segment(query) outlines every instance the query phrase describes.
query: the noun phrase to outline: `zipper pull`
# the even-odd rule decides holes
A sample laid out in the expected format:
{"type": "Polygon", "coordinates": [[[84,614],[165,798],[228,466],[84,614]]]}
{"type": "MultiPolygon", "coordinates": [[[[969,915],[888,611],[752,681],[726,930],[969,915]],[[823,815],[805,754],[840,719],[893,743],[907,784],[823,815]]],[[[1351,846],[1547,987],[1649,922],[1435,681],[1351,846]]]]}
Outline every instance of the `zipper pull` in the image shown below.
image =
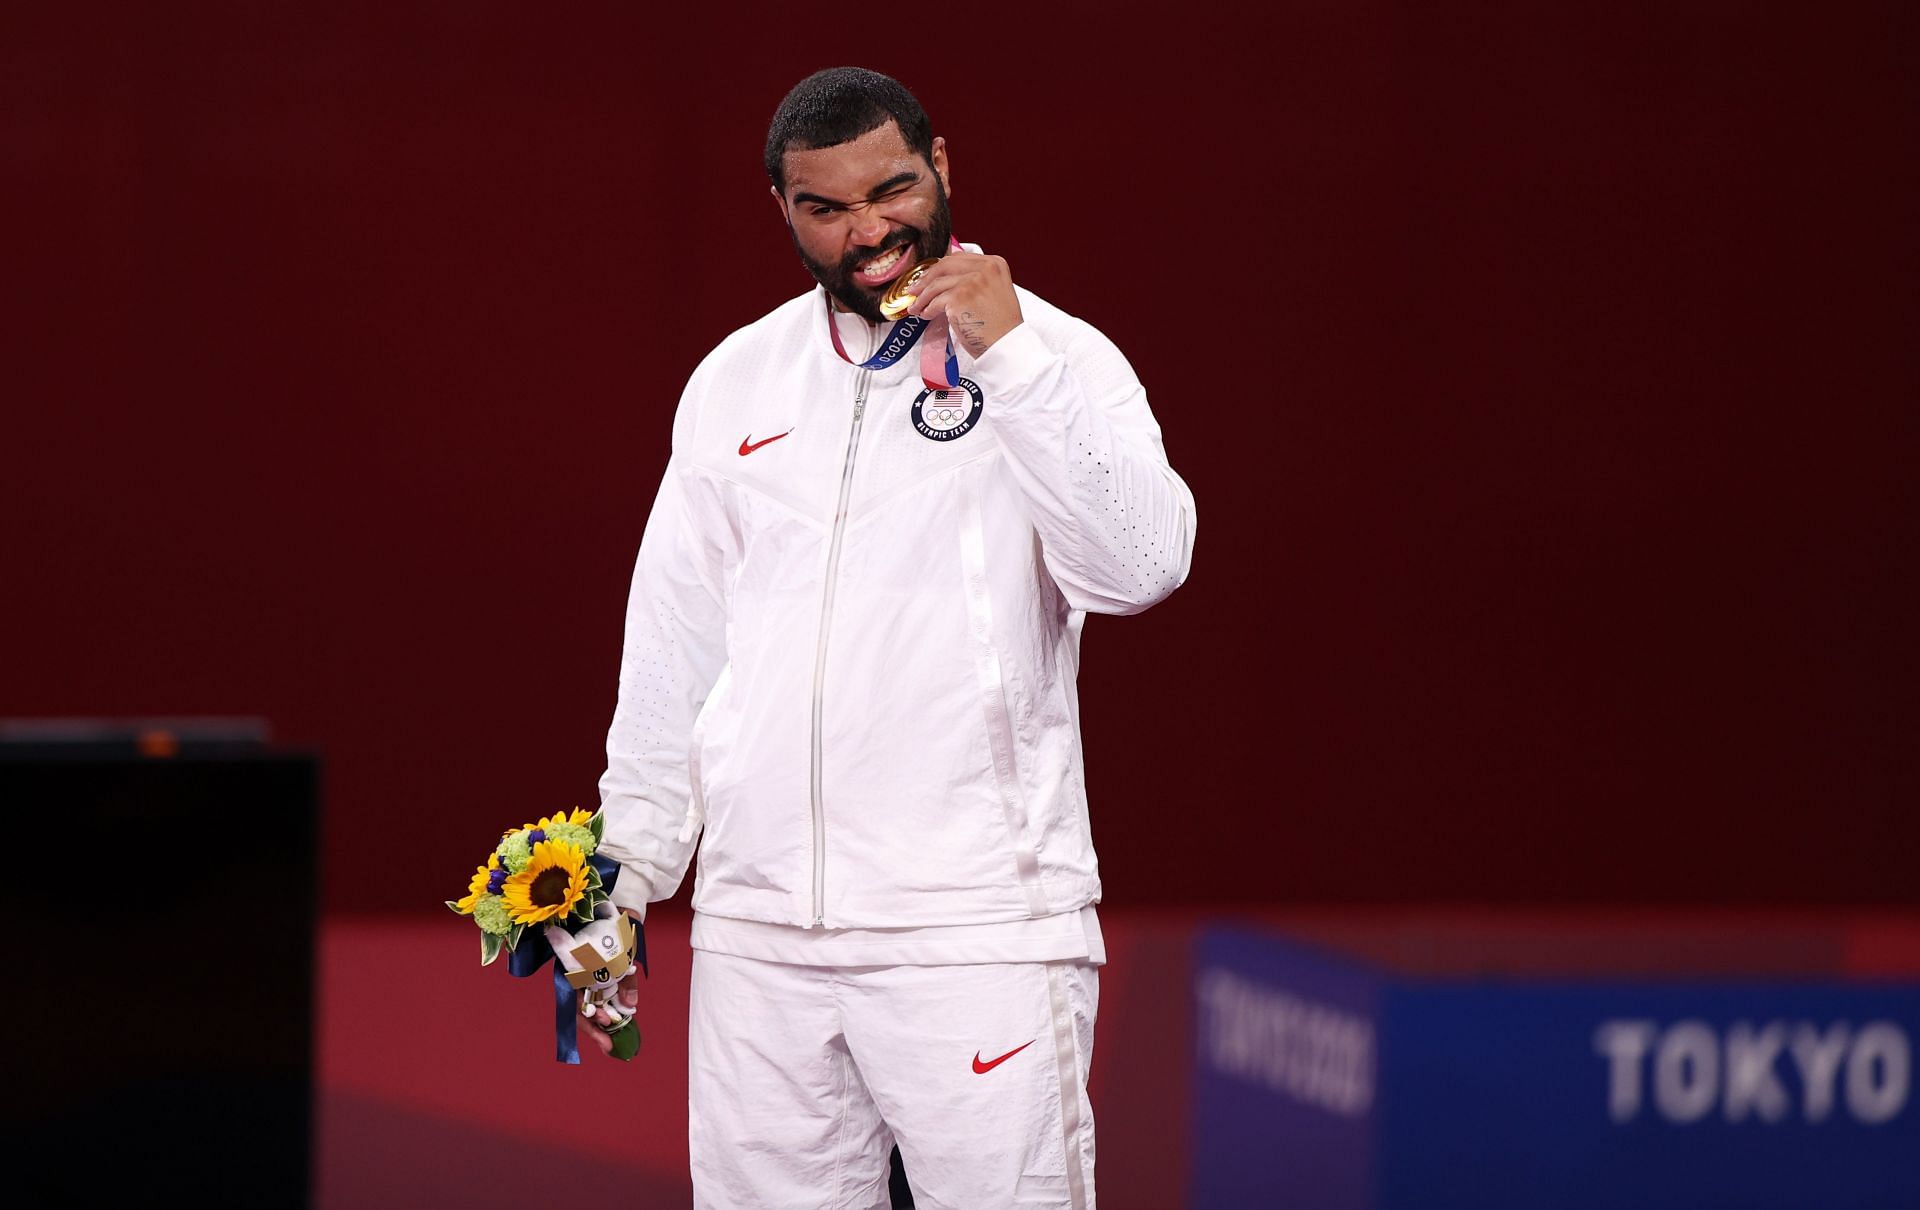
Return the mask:
{"type": "Polygon", "coordinates": [[[863,415],[866,402],[864,398],[856,399],[853,417],[856,421],[861,419],[863,415]]]}

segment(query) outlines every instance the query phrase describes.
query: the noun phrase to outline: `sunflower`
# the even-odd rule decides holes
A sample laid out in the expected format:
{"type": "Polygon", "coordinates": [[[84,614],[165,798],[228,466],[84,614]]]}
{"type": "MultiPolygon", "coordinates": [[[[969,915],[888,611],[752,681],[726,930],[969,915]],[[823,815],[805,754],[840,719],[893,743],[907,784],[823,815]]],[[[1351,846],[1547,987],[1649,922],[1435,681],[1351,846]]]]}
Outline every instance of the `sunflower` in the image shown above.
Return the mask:
{"type": "Polygon", "coordinates": [[[503,834],[509,837],[515,833],[548,828],[554,825],[567,824],[575,826],[585,826],[592,820],[593,813],[580,808],[573,808],[570,813],[564,811],[542,818],[536,822],[523,825],[519,828],[503,834]]]}
{"type": "Polygon", "coordinates": [[[487,863],[478,867],[474,876],[470,881],[469,894],[457,902],[456,909],[464,914],[472,914],[476,905],[484,894],[489,893],[493,873],[500,868],[498,853],[490,854],[487,863]]]}
{"type": "Polygon", "coordinates": [[[587,889],[586,860],[580,848],[564,841],[541,841],[534,846],[531,859],[525,869],[506,880],[501,894],[515,923],[538,924],[567,913],[580,901],[587,889]]]}

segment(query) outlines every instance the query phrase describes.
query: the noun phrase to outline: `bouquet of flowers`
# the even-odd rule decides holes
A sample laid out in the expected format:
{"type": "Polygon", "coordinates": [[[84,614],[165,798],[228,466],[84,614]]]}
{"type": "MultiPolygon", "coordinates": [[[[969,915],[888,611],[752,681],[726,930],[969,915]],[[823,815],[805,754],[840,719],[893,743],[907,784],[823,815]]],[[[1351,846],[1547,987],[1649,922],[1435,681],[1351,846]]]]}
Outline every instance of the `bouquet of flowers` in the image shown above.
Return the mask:
{"type": "Polygon", "coordinates": [[[604,1007],[615,1023],[607,1027],[616,1057],[630,1061],[639,1046],[639,1030],[615,997],[616,984],[636,962],[646,971],[643,933],[633,919],[613,907],[609,894],[619,874],[619,864],[596,853],[605,828],[602,815],[575,808],[508,831],[472,877],[465,898],[445,901],[452,911],[471,918],[481,931],[481,963],[488,966],[506,952],[510,974],[521,977],[534,974],[552,959],[556,1012],[556,1059],[578,1063],[575,1002],[585,1017],[604,1007]]]}

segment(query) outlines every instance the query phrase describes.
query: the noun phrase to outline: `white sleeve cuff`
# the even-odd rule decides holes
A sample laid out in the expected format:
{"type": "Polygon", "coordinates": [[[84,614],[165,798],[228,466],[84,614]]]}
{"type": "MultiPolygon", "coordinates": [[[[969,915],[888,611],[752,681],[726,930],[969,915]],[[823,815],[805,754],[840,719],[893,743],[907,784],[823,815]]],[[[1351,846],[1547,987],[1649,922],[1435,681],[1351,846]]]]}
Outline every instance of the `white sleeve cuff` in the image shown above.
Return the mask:
{"type": "Polygon", "coordinates": [[[646,912],[649,890],[644,881],[632,867],[623,864],[620,875],[608,893],[610,902],[617,908],[636,912],[643,923],[646,912]]]}
{"type": "Polygon", "coordinates": [[[973,364],[975,371],[980,377],[996,387],[1002,389],[1029,381],[1038,376],[1056,355],[1044,343],[1031,324],[1024,321],[993,343],[973,364]]]}

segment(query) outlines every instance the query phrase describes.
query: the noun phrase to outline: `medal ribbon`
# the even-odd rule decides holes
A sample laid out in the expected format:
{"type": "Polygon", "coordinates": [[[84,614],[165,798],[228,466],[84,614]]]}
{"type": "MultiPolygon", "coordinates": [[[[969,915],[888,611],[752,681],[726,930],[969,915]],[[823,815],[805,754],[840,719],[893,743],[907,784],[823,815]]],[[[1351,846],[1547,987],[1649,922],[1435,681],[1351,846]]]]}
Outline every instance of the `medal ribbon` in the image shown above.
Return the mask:
{"type": "MultiPolygon", "coordinates": [[[[916,316],[906,316],[895,322],[881,343],[879,352],[865,361],[857,362],[846,352],[833,316],[832,303],[829,297],[827,319],[833,347],[842,359],[863,369],[878,370],[893,365],[919,342],[921,350],[921,378],[930,391],[954,390],[959,378],[957,357],[954,351],[948,325],[944,315],[931,320],[916,316]]],[[[962,247],[956,239],[949,244],[954,251],[962,247]]]]}

